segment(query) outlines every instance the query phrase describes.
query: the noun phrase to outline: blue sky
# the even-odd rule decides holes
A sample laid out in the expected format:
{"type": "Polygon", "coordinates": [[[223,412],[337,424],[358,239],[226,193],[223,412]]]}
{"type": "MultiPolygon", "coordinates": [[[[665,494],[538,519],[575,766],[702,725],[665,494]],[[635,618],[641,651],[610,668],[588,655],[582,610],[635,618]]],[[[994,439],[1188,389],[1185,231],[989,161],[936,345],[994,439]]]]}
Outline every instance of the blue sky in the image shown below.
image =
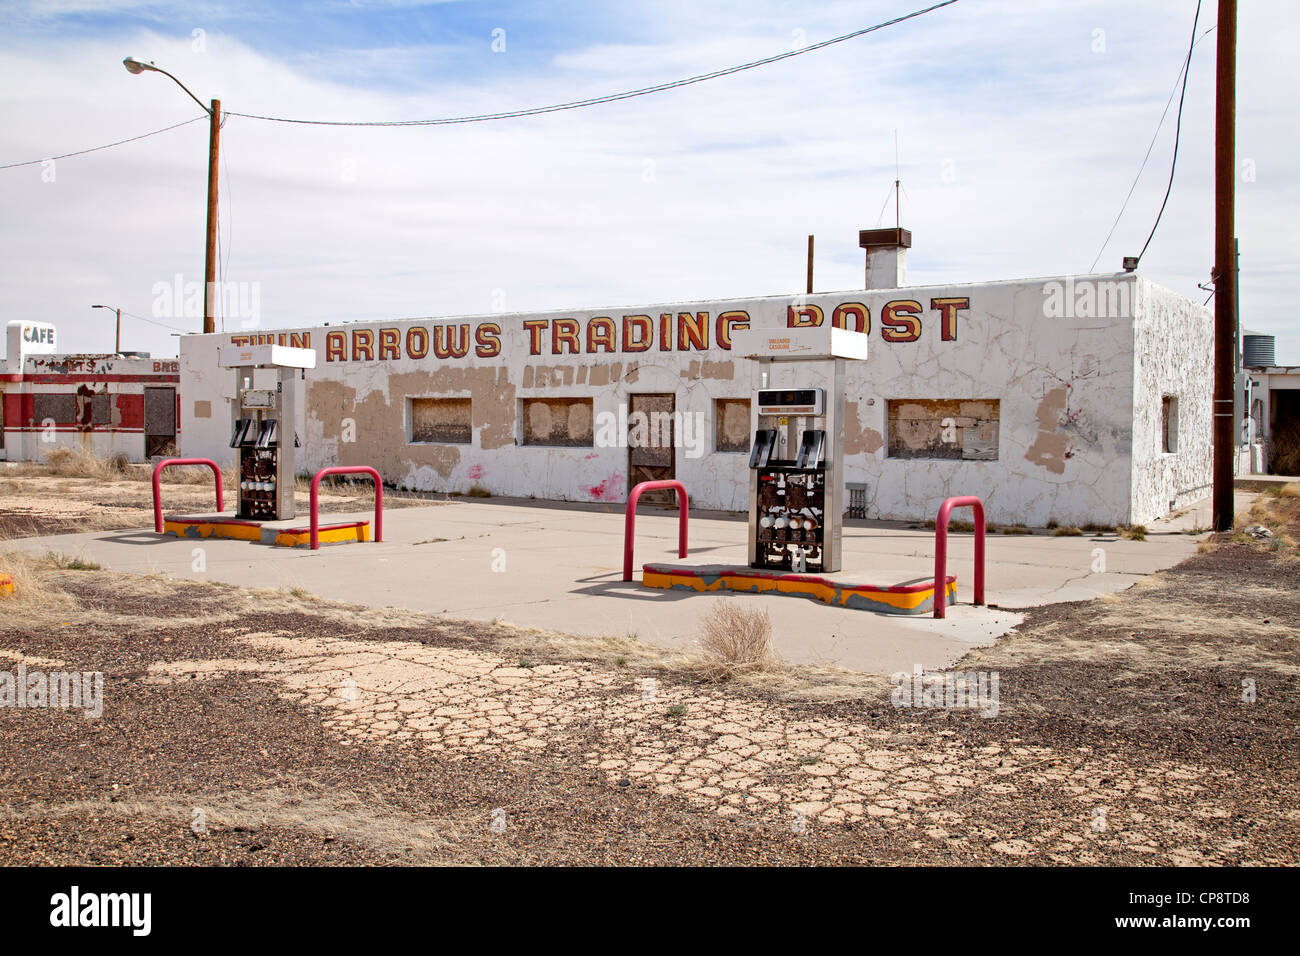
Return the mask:
{"type": "MultiPolygon", "coordinates": [[[[459,127],[351,129],[287,126],[231,117],[223,130],[222,237],[224,279],[258,285],[263,328],[346,320],[649,303],[800,291],[807,233],[817,234],[819,292],[861,287],[857,229],[891,223],[896,132],[905,224],[915,232],[908,281],[925,284],[1086,273],[1120,208],[1173,86],[1190,32],[1195,0],[1124,2],[963,0],[918,20],[769,67],[654,96],[553,115],[459,127]]],[[[157,61],[204,98],[219,96],[227,110],[303,118],[376,120],[426,118],[542,105],[678,79],[828,38],[922,7],[924,0],[541,3],[132,3],[125,0],[19,0],[0,7],[0,163],[30,160],[123,138],[196,116],[196,106],[160,75],[129,76],[120,63],[128,53],[157,61]],[[504,31],[505,50],[493,51],[494,30],[504,31]]],[[[124,318],[124,347],[174,353],[168,327],[197,328],[197,320],[158,312],[156,284],[202,279],[206,125],[198,123],[156,137],[55,164],[0,171],[0,317],[55,321],[68,349],[110,349],[111,331],[89,304],[104,301],[158,324],[124,318]]],[[[1295,214],[1300,168],[1292,43],[1300,8],[1282,1],[1241,5],[1238,210],[1244,325],[1278,335],[1279,360],[1300,363],[1292,258],[1300,243],[1295,214]]],[[[1197,47],[1189,83],[1175,192],[1140,271],[1200,302],[1212,255],[1213,33],[1197,47]]],[[[1111,271],[1143,245],[1164,192],[1173,140],[1172,109],[1138,187],[1096,271],[1111,271]]],[[[1201,32],[1216,21],[1212,1],[1201,10],[1201,32]]]]}

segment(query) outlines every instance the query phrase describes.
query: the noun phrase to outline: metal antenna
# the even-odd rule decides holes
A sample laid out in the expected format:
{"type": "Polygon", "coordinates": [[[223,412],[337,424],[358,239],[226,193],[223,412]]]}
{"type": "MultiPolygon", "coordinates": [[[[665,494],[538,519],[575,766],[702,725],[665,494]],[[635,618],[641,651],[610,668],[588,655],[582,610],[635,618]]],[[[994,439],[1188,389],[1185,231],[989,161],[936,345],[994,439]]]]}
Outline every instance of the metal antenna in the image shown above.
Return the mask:
{"type": "Polygon", "coordinates": [[[896,228],[901,228],[901,202],[900,198],[901,178],[899,163],[898,131],[896,127],[895,132],[896,173],[895,187],[896,201],[896,228]]]}

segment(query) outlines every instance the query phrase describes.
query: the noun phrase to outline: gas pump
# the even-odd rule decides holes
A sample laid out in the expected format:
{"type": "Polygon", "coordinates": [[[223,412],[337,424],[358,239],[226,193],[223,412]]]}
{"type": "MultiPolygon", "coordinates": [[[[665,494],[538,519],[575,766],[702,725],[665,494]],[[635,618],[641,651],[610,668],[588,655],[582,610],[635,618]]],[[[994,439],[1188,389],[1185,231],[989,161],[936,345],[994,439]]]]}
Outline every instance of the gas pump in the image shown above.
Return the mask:
{"type": "Polygon", "coordinates": [[[751,406],[753,441],[749,463],[748,566],[799,573],[840,571],[844,483],[843,457],[844,361],[867,359],[867,335],[829,326],[812,328],[736,330],[733,334],[733,353],[755,361],[755,384],[751,406]]]}
{"type": "Polygon", "coordinates": [[[307,369],[316,367],[315,350],[272,345],[228,346],[219,349],[219,367],[235,369],[235,396],[231,404],[232,432],[230,446],[238,450],[238,518],[265,521],[289,519],[295,517],[295,450],[299,444],[294,427],[299,397],[299,384],[307,369]],[[275,381],[273,385],[257,381],[257,369],[274,369],[275,381]]]}

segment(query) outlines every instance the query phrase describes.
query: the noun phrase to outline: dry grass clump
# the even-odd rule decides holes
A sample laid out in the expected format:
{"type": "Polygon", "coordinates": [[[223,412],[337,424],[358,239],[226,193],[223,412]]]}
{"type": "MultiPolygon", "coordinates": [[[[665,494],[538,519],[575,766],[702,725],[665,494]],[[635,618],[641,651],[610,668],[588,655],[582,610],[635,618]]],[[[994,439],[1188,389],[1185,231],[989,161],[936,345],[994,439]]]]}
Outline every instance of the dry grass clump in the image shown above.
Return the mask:
{"type": "Polygon", "coordinates": [[[1288,558],[1300,556],[1300,546],[1295,535],[1300,531],[1300,483],[1292,483],[1274,491],[1266,492],[1254,500],[1245,516],[1238,514],[1234,527],[1236,533],[1232,540],[1263,547],[1288,558]],[[1256,524],[1264,526],[1272,532],[1272,536],[1259,540],[1241,533],[1245,527],[1256,524]],[[1288,493],[1286,489],[1294,489],[1295,493],[1288,493]]]}
{"type": "Polygon", "coordinates": [[[701,621],[699,644],[703,652],[706,673],[716,679],[725,679],[739,673],[771,671],[779,667],[779,660],[772,647],[772,623],[767,612],[747,608],[733,601],[723,600],[716,603],[701,621]]]}
{"type": "Polygon", "coordinates": [[[1083,532],[1078,526],[1057,526],[1053,531],[1053,536],[1082,536],[1083,532]]]}
{"type": "Polygon", "coordinates": [[[1137,541],[1146,541],[1147,530],[1145,526],[1140,524],[1135,525],[1130,525],[1118,526],[1116,530],[1121,537],[1137,541]]]}
{"type": "Polygon", "coordinates": [[[11,576],[14,584],[14,593],[0,595],[0,622],[20,623],[22,619],[44,616],[56,610],[73,607],[76,603],[55,581],[55,573],[61,570],[61,557],[51,554],[41,557],[9,547],[6,540],[0,538],[0,571],[11,576]]]}
{"type": "MultiPolygon", "coordinates": [[[[103,481],[119,481],[124,480],[146,482],[152,479],[152,466],[146,463],[131,463],[124,453],[119,452],[107,457],[88,451],[60,446],[44,454],[40,461],[11,464],[4,474],[20,477],[34,477],[45,476],[71,478],[88,478],[103,481]]],[[[162,472],[161,481],[167,484],[211,484],[213,480],[211,470],[205,466],[170,467],[162,472]]],[[[222,469],[223,483],[228,488],[233,486],[237,480],[237,471],[233,462],[222,469]]]]}
{"type": "Polygon", "coordinates": [[[108,458],[97,455],[92,452],[64,447],[56,447],[44,455],[37,467],[43,469],[43,473],[63,477],[83,477],[104,480],[116,480],[122,477],[127,469],[125,457],[118,455],[108,458]]]}

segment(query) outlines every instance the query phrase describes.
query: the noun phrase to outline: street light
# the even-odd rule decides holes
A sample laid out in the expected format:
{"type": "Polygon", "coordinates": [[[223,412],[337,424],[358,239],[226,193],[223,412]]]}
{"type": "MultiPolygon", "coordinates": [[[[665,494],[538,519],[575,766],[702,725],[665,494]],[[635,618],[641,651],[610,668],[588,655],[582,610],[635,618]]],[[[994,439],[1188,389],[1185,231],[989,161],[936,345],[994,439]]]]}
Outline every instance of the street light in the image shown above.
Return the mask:
{"type": "Polygon", "coordinates": [[[116,312],[115,354],[121,354],[120,341],[120,322],[121,312],[120,308],[114,309],[114,307],[96,304],[90,307],[97,309],[103,308],[112,310],[116,312]]]}
{"type": "Polygon", "coordinates": [[[130,55],[122,61],[125,67],[132,75],[138,75],[147,71],[160,73],[174,82],[210,116],[207,214],[205,264],[204,312],[203,333],[215,332],[215,291],[216,273],[215,263],[217,216],[219,135],[221,120],[221,102],[214,98],[207,107],[176,77],[152,63],[130,55]]]}

